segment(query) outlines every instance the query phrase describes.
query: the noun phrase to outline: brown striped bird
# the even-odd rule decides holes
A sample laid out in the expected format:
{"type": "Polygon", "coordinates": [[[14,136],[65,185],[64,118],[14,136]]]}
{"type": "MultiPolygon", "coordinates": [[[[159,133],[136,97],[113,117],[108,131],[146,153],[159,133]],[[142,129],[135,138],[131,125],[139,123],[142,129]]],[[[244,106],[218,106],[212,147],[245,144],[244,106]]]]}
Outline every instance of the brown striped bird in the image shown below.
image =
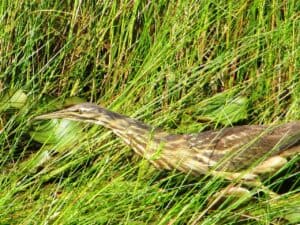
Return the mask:
{"type": "Polygon", "coordinates": [[[207,131],[195,134],[171,134],[146,124],[140,121],[108,110],[95,104],[87,103],[82,103],[57,111],[45,114],[35,117],[35,120],[48,119],[58,119],[60,118],[91,123],[101,125],[109,129],[119,137],[139,155],[151,162],[156,167],[162,169],[171,170],[175,169],[186,173],[190,173],[195,175],[202,174],[210,174],[224,177],[229,180],[238,179],[251,183],[257,179],[258,175],[276,171],[287,163],[288,158],[300,153],[300,123],[299,121],[276,125],[265,126],[259,125],[248,125],[226,128],[216,131],[207,131]]]}

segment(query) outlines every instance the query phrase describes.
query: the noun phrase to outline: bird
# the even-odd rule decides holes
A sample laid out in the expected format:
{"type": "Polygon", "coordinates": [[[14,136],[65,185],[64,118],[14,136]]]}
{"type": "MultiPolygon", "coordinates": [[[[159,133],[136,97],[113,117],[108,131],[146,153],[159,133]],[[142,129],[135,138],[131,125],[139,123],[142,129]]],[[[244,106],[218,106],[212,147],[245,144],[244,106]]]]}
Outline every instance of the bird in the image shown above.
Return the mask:
{"type": "Polygon", "coordinates": [[[173,134],[147,124],[141,121],[109,110],[93,103],[80,103],[60,110],[36,116],[33,120],[58,119],[65,119],[95,124],[103,126],[111,131],[133,149],[135,153],[146,159],[158,169],[171,170],[176,170],[195,175],[204,175],[209,173],[217,176],[221,176],[231,180],[239,178],[250,183],[255,181],[259,175],[276,171],[287,163],[288,159],[293,156],[300,153],[300,122],[296,121],[274,125],[245,125],[229,127],[217,130],[209,130],[198,133],[186,134],[173,134]]]}

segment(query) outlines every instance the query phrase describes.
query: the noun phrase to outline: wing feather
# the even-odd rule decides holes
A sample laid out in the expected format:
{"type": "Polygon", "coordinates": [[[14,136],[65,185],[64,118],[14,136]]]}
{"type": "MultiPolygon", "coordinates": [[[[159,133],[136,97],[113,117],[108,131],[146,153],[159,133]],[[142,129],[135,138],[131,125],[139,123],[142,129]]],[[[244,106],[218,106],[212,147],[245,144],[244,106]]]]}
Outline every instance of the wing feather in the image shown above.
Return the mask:
{"type": "Polygon", "coordinates": [[[277,126],[265,126],[253,125],[239,126],[230,128],[226,128],[219,131],[209,131],[198,134],[190,135],[184,135],[189,145],[191,150],[197,152],[202,155],[209,158],[210,162],[207,163],[211,165],[221,162],[217,170],[236,171],[241,170],[248,167],[254,162],[265,156],[267,157],[275,155],[284,151],[300,142],[300,122],[293,122],[277,126]]]}

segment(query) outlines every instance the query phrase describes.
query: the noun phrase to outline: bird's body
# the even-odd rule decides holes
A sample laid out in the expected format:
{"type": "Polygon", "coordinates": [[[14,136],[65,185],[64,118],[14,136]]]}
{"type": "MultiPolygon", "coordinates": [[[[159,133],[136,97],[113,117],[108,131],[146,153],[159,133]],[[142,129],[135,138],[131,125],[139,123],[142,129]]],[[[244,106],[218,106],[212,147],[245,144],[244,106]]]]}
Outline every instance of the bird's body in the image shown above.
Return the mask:
{"type": "Polygon", "coordinates": [[[227,128],[217,131],[208,131],[197,134],[185,134],[181,135],[168,133],[152,127],[132,118],[115,113],[96,105],[88,103],[83,103],[55,112],[46,114],[36,117],[36,119],[43,119],[62,118],[98,124],[110,129],[135,151],[138,154],[148,160],[158,168],[171,170],[176,169],[185,172],[196,174],[204,174],[209,171],[218,171],[235,174],[252,166],[256,166],[252,173],[257,174],[270,170],[267,167],[276,168],[285,162],[285,158],[295,154],[300,153],[300,122],[292,122],[281,125],[273,126],[247,125],[227,128]]]}

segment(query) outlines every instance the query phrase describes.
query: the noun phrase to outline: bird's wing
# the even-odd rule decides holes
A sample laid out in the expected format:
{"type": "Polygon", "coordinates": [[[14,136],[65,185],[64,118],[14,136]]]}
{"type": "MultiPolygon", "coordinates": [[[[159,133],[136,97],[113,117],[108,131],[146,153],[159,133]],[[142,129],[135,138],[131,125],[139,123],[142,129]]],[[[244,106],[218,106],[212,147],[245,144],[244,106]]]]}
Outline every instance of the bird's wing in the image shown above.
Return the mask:
{"type": "Polygon", "coordinates": [[[259,159],[264,159],[261,157],[269,157],[277,154],[300,142],[300,122],[292,122],[282,125],[269,127],[252,125],[248,126],[239,126],[230,128],[226,128],[219,131],[209,131],[194,135],[186,135],[186,139],[192,151],[194,151],[210,160],[208,164],[213,165],[219,162],[221,162],[219,170],[236,171],[246,168],[259,159]]]}

